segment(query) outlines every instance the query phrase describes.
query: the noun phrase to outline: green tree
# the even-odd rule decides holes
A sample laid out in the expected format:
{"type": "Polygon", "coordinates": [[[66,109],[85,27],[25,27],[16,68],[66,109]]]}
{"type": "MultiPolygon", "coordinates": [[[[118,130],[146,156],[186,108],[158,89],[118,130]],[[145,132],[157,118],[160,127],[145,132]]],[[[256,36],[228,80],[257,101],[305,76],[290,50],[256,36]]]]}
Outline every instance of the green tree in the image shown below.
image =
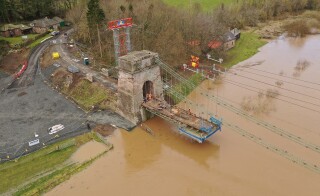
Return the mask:
{"type": "Polygon", "coordinates": [[[0,21],[5,22],[10,22],[8,10],[8,2],[4,0],[0,0],[0,8],[1,6],[0,13],[0,21]]]}
{"type": "MultiPolygon", "coordinates": [[[[102,58],[102,50],[100,34],[99,27],[105,19],[105,15],[99,4],[99,0],[90,0],[88,3],[88,7],[87,16],[88,26],[90,30],[89,32],[96,26],[98,38],[98,41],[100,49],[100,55],[102,58]]],[[[90,39],[91,41],[91,38],[90,39]]]]}
{"type": "Polygon", "coordinates": [[[99,2],[99,0],[90,0],[88,3],[87,19],[89,27],[92,27],[98,24],[98,25],[102,24],[102,23],[105,19],[105,15],[103,11],[100,7],[99,2]]]}

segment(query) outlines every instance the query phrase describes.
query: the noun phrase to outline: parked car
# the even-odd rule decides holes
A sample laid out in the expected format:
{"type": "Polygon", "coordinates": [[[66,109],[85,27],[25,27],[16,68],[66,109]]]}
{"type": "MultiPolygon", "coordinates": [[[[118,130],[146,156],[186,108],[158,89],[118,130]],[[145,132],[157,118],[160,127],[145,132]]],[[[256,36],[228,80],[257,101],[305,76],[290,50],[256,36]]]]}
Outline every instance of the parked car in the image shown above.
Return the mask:
{"type": "Polygon", "coordinates": [[[58,125],[55,125],[51,127],[48,128],[48,132],[49,134],[53,134],[58,132],[64,129],[64,125],[60,124],[56,124],[58,125]]]}
{"type": "Polygon", "coordinates": [[[33,146],[40,143],[39,139],[35,139],[35,140],[29,142],[29,146],[33,146]]]}

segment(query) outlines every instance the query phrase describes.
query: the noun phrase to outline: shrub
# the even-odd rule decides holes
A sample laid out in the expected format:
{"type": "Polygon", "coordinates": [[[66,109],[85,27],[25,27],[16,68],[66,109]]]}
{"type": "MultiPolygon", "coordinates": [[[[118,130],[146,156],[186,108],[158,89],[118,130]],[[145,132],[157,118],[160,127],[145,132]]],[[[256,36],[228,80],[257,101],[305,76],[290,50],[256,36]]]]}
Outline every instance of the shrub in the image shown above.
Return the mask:
{"type": "Polygon", "coordinates": [[[289,36],[295,36],[293,37],[299,36],[297,37],[302,37],[309,33],[310,31],[310,30],[305,21],[301,20],[296,20],[298,21],[294,21],[283,26],[283,27],[287,32],[289,36]]]}

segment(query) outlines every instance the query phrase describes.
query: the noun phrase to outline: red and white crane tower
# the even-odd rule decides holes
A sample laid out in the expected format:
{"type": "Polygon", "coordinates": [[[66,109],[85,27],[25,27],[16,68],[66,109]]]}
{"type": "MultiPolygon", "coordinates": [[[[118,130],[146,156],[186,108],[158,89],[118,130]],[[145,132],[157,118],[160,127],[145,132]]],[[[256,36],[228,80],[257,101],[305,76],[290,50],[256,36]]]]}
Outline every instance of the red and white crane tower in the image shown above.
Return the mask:
{"type": "Polygon", "coordinates": [[[115,58],[117,65],[118,63],[118,59],[119,57],[124,55],[131,51],[130,31],[133,24],[132,19],[133,18],[123,18],[125,19],[121,19],[108,22],[108,29],[113,31],[114,46],[115,52],[115,58]]]}

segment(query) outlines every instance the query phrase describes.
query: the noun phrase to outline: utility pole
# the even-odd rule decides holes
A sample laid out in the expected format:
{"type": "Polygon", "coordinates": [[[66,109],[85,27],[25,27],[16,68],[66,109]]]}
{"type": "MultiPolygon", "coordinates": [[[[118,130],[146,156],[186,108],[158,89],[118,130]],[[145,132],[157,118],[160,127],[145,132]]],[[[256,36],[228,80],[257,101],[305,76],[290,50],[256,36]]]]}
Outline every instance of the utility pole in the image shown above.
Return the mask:
{"type": "Polygon", "coordinates": [[[100,56],[102,59],[102,50],[101,41],[100,34],[98,26],[98,23],[97,26],[98,38],[100,50],[100,56]]]}

